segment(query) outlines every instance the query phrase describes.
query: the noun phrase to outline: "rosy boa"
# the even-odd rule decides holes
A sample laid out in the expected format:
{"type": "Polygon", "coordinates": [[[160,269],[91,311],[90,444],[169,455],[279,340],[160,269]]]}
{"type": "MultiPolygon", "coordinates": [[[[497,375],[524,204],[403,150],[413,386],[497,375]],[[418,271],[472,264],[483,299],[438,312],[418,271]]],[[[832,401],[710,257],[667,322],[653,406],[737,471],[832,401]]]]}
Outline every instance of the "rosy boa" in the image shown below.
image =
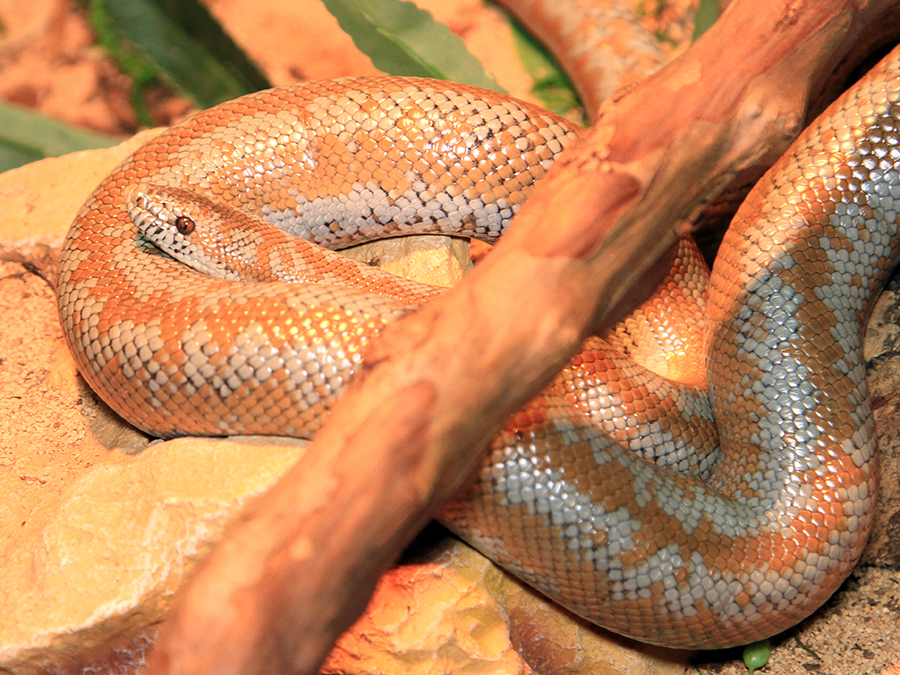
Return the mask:
{"type": "MultiPolygon", "coordinates": [[[[900,52],[895,51],[816,122],[765,176],[738,213],[720,249],[707,293],[689,247],[657,297],[608,336],[627,356],[594,339],[547,391],[514,417],[494,442],[472,493],[443,510],[451,526],[503,566],[582,616],[625,635],[668,646],[711,648],[747,643],[792,626],[826,600],[853,568],[868,537],[875,497],[875,445],[859,337],[869,306],[898,259],[895,198],[900,198],[900,52]],[[690,355],[679,384],[653,372],[682,368],[643,351],[657,339],[687,350],[676,331],[686,327],[707,341],[690,355]],[[722,448],[694,461],[688,451],[712,433],[722,448]],[[626,445],[675,470],[662,468],[626,451],[626,445]],[[691,318],[672,322],[667,307],[691,318]]],[[[143,146],[103,181],[77,215],[60,259],[59,307],[66,338],[85,380],[122,416],[151,435],[313,434],[379,328],[434,293],[311,245],[262,232],[265,221],[330,247],[362,240],[377,224],[389,234],[452,229],[466,235],[497,237],[558,151],[577,134],[570,124],[535,107],[471,87],[424,80],[372,78],[306,84],[257,93],[200,113],[143,146]],[[207,276],[165,255],[139,233],[126,207],[162,241],[177,223],[196,244],[208,224],[224,238],[207,276]],[[259,247],[256,261],[243,260],[235,248],[259,247]],[[273,271],[287,281],[263,282],[273,271]]]]}

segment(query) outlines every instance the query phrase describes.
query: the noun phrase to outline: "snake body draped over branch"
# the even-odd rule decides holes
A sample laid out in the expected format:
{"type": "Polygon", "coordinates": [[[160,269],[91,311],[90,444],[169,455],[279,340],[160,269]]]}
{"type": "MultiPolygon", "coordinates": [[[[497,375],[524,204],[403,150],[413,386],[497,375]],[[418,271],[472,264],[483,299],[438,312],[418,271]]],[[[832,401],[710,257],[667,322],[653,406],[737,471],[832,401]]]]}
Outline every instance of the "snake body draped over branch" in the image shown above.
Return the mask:
{"type": "MultiPolygon", "coordinates": [[[[874,496],[874,439],[858,336],[871,303],[898,258],[896,199],[900,199],[900,52],[895,51],[818,120],[760,182],[729,229],[706,292],[689,248],[678,258],[667,289],[650,303],[681,306],[688,317],[703,313],[706,340],[685,368],[643,355],[637,323],[606,336],[628,352],[620,357],[593,339],[555,383],[513,418],[494,441],[474,489],[444,509],[444,518],[479,548],[556,600],[596,623],[641,640],[678,647],[724,647],[771,635],[801,620],[828,598],[856,563],[870,529],[874,496]],[[722,457],[692,461],[686,453],[714,417],[722,457]],[[635,447],[675,472],[635,457],[624,446],[635,447]],[[673,381],[656,371],[680,372],[673,381]]],[[[323,244],[344,245],[379,220],[392,236],[420,229],[492,236],[503,230],[531,187],[576,132],[559,119],[523,103],[461,85],[389,78],[305,84],[251,95],[200,113],[143,146],[99,186],[74,222],[60,259],[60,314],[66,337],[86,381],[122,416],[151,434],[313,434],[325,422],[331,402],[362,361],[371,339],[412,303],[398,283],[373,274],[322,267],[333,258],[301,243],[321,284],[243,281],[231,266],[223,280],[201,274],[163,254],[140,233],[128,210],[159,188],[178,199],[158,210],[174,222],[183,199],[195,220],[266,220],[323,244]],[[358,284],[350,289],[334,284],[342,273],[358,284]]],[[[650,304],[644,309],[654,340],[671,329],[650,304]]],[[[284,251],[266,258],[276,268],[284,251]]]]}

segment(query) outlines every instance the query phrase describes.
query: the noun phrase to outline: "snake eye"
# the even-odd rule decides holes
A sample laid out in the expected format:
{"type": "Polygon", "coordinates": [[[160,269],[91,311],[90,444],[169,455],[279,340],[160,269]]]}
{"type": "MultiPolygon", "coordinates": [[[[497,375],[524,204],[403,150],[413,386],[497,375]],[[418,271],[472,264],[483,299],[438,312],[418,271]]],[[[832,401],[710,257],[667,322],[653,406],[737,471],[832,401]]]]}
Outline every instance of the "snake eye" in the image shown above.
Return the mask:
{"type": "Polygon", "coordinates": [[[178,216],[175,220],[175,226],[179,233],[183,235],[189,235],[194,231],[196,226],[195,222],[192,218],[185,216],[178,216]]]}

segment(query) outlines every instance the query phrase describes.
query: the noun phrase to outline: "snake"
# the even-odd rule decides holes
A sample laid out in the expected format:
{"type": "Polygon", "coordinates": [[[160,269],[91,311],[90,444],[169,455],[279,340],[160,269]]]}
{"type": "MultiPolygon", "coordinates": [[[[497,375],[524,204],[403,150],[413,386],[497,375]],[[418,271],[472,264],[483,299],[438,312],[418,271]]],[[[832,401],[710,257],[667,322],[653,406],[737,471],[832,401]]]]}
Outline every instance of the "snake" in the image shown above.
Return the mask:
{"type": "MultiPolygon", "coordinates": [[[[900,51],[895,50],[822,114],[758,183],[733,219],[709,275],[692,244],[683,243],[671,272],[654,296],[618,326],[588,341],[550,386],[513,417],[493,441],[471,485],[440,512],[442,521],[503,567],[580,616],[625,636],[668,647],[717,648],[743,644],[781,632],[815,611],[854,569],[871,529],[876,492],[876,444],[859,337],[872,303],[900,256],[900,51]]],[[[500,237],[535,184],[580,132],[571,123],[534,105],[465,85],[416,78],[370,77],[306,83],[259,92],[202,111],[147,142],[102,181],[75,217],[60,254],[58,298],[64,337],[86,382],[123,418],[153,436],[267,434],[313,437],[383,326],[434,298],[441,291],[392,276],[331,250],[376,237],[438,231],[493,240],[500,237]]]]}

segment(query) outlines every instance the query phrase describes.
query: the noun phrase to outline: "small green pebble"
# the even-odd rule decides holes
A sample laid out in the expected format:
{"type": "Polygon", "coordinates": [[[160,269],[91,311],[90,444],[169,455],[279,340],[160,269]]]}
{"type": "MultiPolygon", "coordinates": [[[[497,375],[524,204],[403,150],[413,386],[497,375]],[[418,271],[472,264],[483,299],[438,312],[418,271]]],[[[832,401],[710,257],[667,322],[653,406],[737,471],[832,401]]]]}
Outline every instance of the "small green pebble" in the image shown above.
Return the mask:
{"type": "Polygon", "coordinates": [[[768,640],[764,640],[746,645],[743,652],[743,659],[748,671],[749,675],[751,675],[758,669],[762,668],[768,663],[771,652],[771,647],[768,640]]]}

